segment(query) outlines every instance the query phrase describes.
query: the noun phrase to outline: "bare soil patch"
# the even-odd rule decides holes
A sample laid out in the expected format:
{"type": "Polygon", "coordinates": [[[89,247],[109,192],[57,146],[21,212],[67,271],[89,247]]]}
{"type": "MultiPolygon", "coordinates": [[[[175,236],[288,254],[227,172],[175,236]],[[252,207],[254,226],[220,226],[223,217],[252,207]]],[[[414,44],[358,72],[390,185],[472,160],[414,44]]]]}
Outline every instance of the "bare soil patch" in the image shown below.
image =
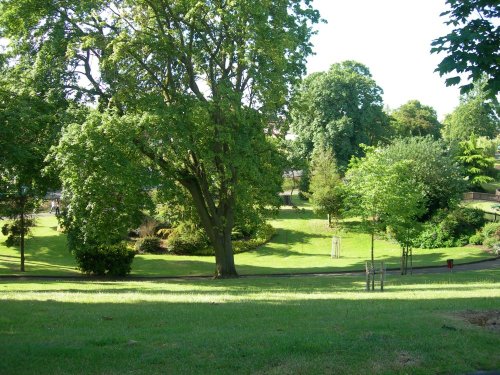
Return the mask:
{"type": "Polygon", "coordinates": [[[478,311],[468,310],[457,315],[464,319],[471,324],[495,331],[500,332],[500,310],[484,311],[478,311]]]}

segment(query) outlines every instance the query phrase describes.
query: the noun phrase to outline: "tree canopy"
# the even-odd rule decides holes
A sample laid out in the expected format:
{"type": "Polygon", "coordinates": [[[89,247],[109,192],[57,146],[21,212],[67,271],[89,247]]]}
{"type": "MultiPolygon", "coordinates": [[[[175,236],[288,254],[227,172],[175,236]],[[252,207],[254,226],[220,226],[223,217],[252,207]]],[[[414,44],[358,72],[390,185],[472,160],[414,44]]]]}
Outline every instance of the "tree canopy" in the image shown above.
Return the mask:
{"type": "MultiPolygon", "coordinates": [[[[312,25],[319,20],[319,14],[312,8],[310,0],[283,0],[270,2],[240,1],[156,0],[124,1],[102,0],[33,2],[29,0],[2,1],[0,12],[0,33],[12,42],[9,47],[11,62],[28,61],[33,64],[42,61],[52,68],[47,72],[56,82],[62,82],[66,95],[87,103],[96,102],[98,110],[112,109],[115,117],[134,116],[137,120],[133,143],[140,154],[149,161],[162,180],[173,180],[190,194],[203,226],[216,251],[216,277],[230,277],[236,275],[231,242],[231,231],[235,221],[237,202],[248,209],[263,207],[278,200],[275,193],[281,189],[281,166],[276,156],[276,149],[266,136],[274,131],[275,120],[287,103],[290,86],[296,84],[305,70],[305,59],[311,52],[312,25]]],[[[126,126],[130,122],[115,120],[116,126],[126,126]]]]}
{"type": "Polygon", "coordinates": [[[432,107],[424,105],[417,100],[410,100],[391,113],[391,118],[390,123],[394,136],[398,137],[419,136],[425,136],[430,135],[437,139],[440,137],[441,125],[437,118],[436,111],[432,107]]]}
{"type": "Polygon", "coordinates": [[[473,89],[473,82],[480,81],[485,74],[487,78],[487,91],[492,99],[500,92],[500,66],[498,62],[500,51],[500,26],[498,22],[500,15],[500,8],[497,0],[446,0],[449,10],[440,14],[448,18],[445,24],[453,25],[454,29],[448,34],[433,40],[431,52],[436,53],[444,52],[448,55],[440,62],[436,70],[442,75],[456,74],[446,79],[446,85],[453,85],[460,84],[462,80],[461,74],[468,73],[467,79],[469,83],[461,84],[461,92],[465,93],[473,89]]]}
{"type": "Polygon", "coordinates": [[[443,136],[447,141],[467,141],[473,133],[478,136],[483,136],[491,139],[496,137],[500,133],[499,105],[495,97],[492,99],[488,98],[484,90],[483,81],[480,81],[473,90],[467,94],[462,96],[459,104],[452,113],[447,116],[444,121],[443,136]]]}
{"type": "Polygon", "coordinates": [[[333,64],[328,72],[314,73],[307,77],[297,89],[292,102],[291,116],[292,120],[291,127],[293,132],[298,135],[299,141],[303,143],[306,155],[310,157],[315,145],[323,144],[328,146],[332,151],[337,161],[340,172],[345,171],[351,157],[362,155],[362,150],[359,145],[363,143],[369,145],[376,144],[384,136],[387,129],[387,117],[383,111],[382,96],[382,90],[373,79],[368,68],[362,64],[352,61],[346,61],[341,63],[333,64]]]}
{"type": "Polygon", "coordinates": [[[425,210],[422,216],[419,220],[430,217],[440,208],[446,208],[453,207],[460,199],[465,187],[464,177],[461,169],[443,141],[435,140],[429,137],[413,137],[395,140],[389,145],[384,148],[378,157],[378,162],[387,166],[393,165],[403,161],[411,161],[412,165],[412,173],[416,182],[415,189],[418,187],[421,189],[420,193],[424,199],[425,203],[425,210]]]}

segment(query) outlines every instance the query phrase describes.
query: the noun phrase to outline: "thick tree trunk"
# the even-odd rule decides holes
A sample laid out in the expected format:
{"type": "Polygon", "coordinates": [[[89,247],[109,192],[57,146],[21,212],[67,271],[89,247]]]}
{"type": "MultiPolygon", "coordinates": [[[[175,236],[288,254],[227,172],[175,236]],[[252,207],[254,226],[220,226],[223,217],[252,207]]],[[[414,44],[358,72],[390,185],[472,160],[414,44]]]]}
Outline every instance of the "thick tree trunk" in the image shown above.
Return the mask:
{"type": "Polygon", "coordinates": [[[200,217],[202,225],[210,240],[214,247],[215,253],[216,266],[214,278],[234,278],[238,276],[235,266],[233,248],[232,250],[231,234],[234,223],[234,198],[224,200],[216,206],[211,196],[206,193],[207,189],[202,188],[200,181],[194,178],[183,178],[180,182],[187,188],[191,195],[196,209],[200,217]]]}
{"type": "Polygon", "coordinates": [[[234,255],[232,247],[231,236],[231,232],[229,229],[229,232],[215,238],[213,245],[215,250],[216,266],[215,274],[214,278],[234,278],[238,277],[234,261],[234,255]]]}

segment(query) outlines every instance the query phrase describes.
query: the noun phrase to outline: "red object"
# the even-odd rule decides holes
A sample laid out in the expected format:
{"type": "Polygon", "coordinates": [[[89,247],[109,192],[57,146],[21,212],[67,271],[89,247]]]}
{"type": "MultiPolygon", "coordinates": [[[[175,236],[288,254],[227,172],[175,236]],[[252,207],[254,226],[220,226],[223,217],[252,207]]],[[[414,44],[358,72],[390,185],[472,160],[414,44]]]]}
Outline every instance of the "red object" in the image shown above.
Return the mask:
{"type": "Polygon", "coordinates": [[[447,267],[450,269],[454,268],[453,267],[453,259],[448,259],[447,262],[447,267]]]}

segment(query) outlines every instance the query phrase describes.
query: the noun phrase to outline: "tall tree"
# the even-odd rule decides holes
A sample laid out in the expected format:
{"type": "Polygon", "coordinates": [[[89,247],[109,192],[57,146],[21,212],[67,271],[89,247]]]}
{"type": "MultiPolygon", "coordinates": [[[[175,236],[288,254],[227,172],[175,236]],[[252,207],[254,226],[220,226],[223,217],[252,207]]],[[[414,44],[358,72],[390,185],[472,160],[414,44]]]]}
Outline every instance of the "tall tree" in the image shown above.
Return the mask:
{"type": "Polygon", "coordinates": [[[237,276],[231,242],[231,235],[237,202],[243,202],[248,209],[267,204],[281,188],[281,171],[277,171],[273,160],[276,150],[264,135],[272,132],[273,120],[286,105],[289,88],[294,85],[305,71],[305,59],[311,52],[311,25],[319,20],[319,14],[312,8],[310,0],[283,0],[270,2],[210,0],[142,0],[138,1],[88,0],[79,2],[12,0],[2,2],[0,22],[4,35],[16,41],[15,52],[27,59],[37,56],[47,44],[58,49],[51,55],[63,68],[67,92],[87,101],[98,98],[98,109],[115,108],[117,116],[135,116],[138,120],[134,144],[144,157],[148,158],[164,180],[175,179],[191,196],[205,230],[215,249],[216,277],[232,277],[237,276]]]}
{"type": "Polygon", "coordinates": [[[374,145],[384,136],[387,129],[387,117],[383,111],[382,96],[382,90],[373,79],[368,68],[362,64],[352,61],[346,61],[341,63],[333,64],[328,72],[316,73],[309,75],[298,88],[294,96],[291,113],[292,121],[291,128],[303,144],[309,158],[315,145],[327,144],[334,154],[341,172],[345,172],[351,156],[359,156],[363,153],[360,144],[374,145]]]}
{"type": "Polygon", "coordinates": [[[500,8],[497,0],[446,0],[449,9],[440,15],[449,18],[444,24],[455,26],[454,30],[448,34],[433,40],[431,52],[436,53],[444,52],[448,55],[440,62],[436,70],[442,75],[451,74],[455,71],[455,75],[446,79],[446,86],[461,84],[460,73],[468,73],[467,79],[469,83],[461,85],[461,92],[465,93],[473,89],[473,82],[479,81],[485,74],[487,78],[487,91],[492,99],[500,92],[500,66],[498,62],[500,51],[500,27],[498,22],[500,15],[500,8]]]}
{"type": "Polygon", "coordinates": [[[394,135],[398,137],[419,136],[425,136],[430,135],[437,139],[440,135],[441,125],[437,118],[436,112],[432,107],[421,104],[418,100],[410,100],[410,101],[402,105],[391,113],[391,119],[390,124],[394,135]]]}

